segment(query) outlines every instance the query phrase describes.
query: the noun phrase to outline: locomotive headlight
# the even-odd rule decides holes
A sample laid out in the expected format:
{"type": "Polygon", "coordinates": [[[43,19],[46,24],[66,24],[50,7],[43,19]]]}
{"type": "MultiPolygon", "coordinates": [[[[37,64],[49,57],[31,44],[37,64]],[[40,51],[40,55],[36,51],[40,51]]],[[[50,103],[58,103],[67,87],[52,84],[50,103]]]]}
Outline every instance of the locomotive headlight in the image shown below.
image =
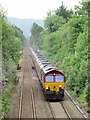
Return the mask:
{"type": "Polygon", "coordinates": [[[49,87],[46,87],[46,91],[48,88],[49,87]]]}
{"type": "Polygon", "coordinates": [[[61,85],[58,86],[61,87],[61,85]]]}
{"type": "Polygon", "coordinates": [[[48,87],[46,87],[46,91],[50,91],[50,88],[48,87]]]}

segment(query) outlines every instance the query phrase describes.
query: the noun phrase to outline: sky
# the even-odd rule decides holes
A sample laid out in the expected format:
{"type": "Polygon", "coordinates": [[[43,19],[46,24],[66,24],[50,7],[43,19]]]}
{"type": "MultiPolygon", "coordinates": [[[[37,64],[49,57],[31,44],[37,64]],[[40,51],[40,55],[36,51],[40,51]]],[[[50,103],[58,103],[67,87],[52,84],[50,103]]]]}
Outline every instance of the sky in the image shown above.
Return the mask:
{"type": "Polygon", "coordinates": [[[39,19],[45,19],[45,17],[46,17],[49,10],[53,11],[60,7],[62,3],[62,1],[63,1],[64,4],[67,9],[74,9],[75,4],[76,5],[79,5],[79,1],[82,1],[80,0],[1,0],[0,1],[1,6],[5,9],[3,10],[7,10],[7,16],[11,17],[20,18],[24,18],[28,19],[26,18],[39,19]]]}

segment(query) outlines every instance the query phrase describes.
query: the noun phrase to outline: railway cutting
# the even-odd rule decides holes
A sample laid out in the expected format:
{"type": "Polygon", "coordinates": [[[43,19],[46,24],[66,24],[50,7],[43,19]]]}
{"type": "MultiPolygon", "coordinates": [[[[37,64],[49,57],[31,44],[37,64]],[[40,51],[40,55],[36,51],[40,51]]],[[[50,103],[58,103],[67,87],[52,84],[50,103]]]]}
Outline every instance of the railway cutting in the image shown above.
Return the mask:
{"type": "Polygon", "coordinates": [[[24,49],[25,51],[23,63],[21,69],[22,67],[22,76],[20,81],[21,81],[20,87],[17,92],[16,94],[18,97],[14,99],[14,104],[12,108],[12,112],[10,114],[10,118],[20,118],[18,119],[25,118],[32,118],[36,119],[41,118],[50,118],[54,119],[59,118],[66,118],[71,119],[76,117],[77,118],[85,118],[82,115],[73,104],[72,102],[66,94],[65,95],[62,101],[49,101],[45,98],[41,85],[38,75],[36,70],[37,70],[34,62],[32,58],[30,49],[29,47],[25,47],[24,49]]]}

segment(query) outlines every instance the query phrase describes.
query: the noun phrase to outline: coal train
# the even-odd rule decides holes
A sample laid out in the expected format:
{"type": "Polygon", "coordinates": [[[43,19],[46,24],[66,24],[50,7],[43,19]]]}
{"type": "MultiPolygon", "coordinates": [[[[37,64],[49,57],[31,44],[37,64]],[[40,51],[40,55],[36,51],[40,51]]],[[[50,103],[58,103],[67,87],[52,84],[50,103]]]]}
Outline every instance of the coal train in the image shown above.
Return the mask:
{"type": "Polygon", "coordinates": [[[42,56],[40,52],[32,48],[30,48],[31,54],[32,59],[34,63],[38,77],[40,81],[44,94],[47,100],[48,99],[62,99],[64,97],[65,81],[65,77],[64,73],[59,70],[59,69],[55,67],[43,56],[42,56]]]}

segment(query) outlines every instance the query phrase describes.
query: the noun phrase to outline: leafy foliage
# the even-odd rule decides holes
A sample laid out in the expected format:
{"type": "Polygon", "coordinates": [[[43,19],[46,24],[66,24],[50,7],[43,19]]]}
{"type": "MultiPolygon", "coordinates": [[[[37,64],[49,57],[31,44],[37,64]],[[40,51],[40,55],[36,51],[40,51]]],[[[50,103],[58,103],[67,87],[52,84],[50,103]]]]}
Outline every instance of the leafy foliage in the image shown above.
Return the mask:
{"type": "Polygon", "coordinates": [[[47,27],[47,30],[49,33],[57,31],[59,27],[61,27],[66,21],[62,16],[54,15],[51,16],[46,18],[44,25],[46,29],[47,27]]]}
{"type": "Polygon", "coordinates": [[[62,5],[55,11],[56,15],[61,16],[65,19],[66,19],[66,23],[69,19],[70,17],[71,19],[71,15],[74,13],[72,12],[74,11],[70,10],[71,11],[67,10],[67,7],[66,9],[64,5],[62,1],[62,5]]]}
{"type": "MultiPolygon", "coordinates": [[[[44,22],[44,25],[46,29],[42,34],[41,32],[38,34],[39,38],[39,40],[37,36],[36,42],[35,43],[33,39],[32,42],[33,43],[34,43],[36,47],[37,45],[38,40],[43,44],[40,44],[39,48],[42,48],[42,52],[46,57],[48,59],[62,71],[65,73],[66,79],[66,83],[71,89],[71,90],[75,92],[77,96],[80,96],[82,94],[88,104],[90,105],[89,103],[90,93],[88,79],[88,13],[89,9],[87,1],[86,3],[81,3],[81,6],[75,6],[75,10],[74,13],[71,9],[70,11],[65,8],[63,4],[53,13],[49,12],[44,22]]],[[[34,28],[34,32],[36,29],[37,28],[34,28]]],[[[33,37],[33,35],[30,36],[33,37]]]]}
{"type": "Polygon", "coordinates": [[[30,43],[34,45],[33,46],[37,47],[38,49],[39,44],[38,37],[39,39],[39,34],[45,30],[40,26],[35,23],[34,23],[31,30],[31,36],[30,43]]]}
{"type": "Polygon", "coordinates": [[[17,63],[19,63],[17,61],[20,57],[20,53],[19,52],[21,48],[22,47],[20,47],[22,43],[21,43],[20,39],[15,37],[14,34],[14,29],[8,24],[7,23],[4,19],[2,22],[2,53],[3,59],[8,61],[10,58],[17,63]]]}
{"type": "Polygon", "coordinates": [[[2,55],[2,58],[0,60],[0,69],[1,71],[2,69],[2,74],[0,70],[0,77],[1,77],[0,82],[0,96],[1,96],[3,97],[0,97],[0,101],[2,98],[2,100],[0,104],[0,120],[3,114],[4,116],[6,113],[10,108],[10,102],[9,98],[10,96],[10,91],[15,87],[17,78],[17,66],[19,62],[21,54],[20,51],[22,47],[22,45],[24,38],[23,33],[19,28],[15,26],[14,29],[9,23],[8,25],[7,18],[6,19],[5,15],[1,7],[0,5],[1,12],[0,10],[0,16],[2,23],[2,32],[0,28],[0,33],[2,33],[2,37],[0,43],[0,55],[2,55]],[[1,106],[2,103],[2,108],[1,106]]]}
{"type": "Polygon", "coordinates": [[[16,26],[12,26],[15,31],[15,36],[21,40],[22,42],[23,43],[25,39],[24,34],[23,36],[23,31],[19,28],[16,26]]]}

